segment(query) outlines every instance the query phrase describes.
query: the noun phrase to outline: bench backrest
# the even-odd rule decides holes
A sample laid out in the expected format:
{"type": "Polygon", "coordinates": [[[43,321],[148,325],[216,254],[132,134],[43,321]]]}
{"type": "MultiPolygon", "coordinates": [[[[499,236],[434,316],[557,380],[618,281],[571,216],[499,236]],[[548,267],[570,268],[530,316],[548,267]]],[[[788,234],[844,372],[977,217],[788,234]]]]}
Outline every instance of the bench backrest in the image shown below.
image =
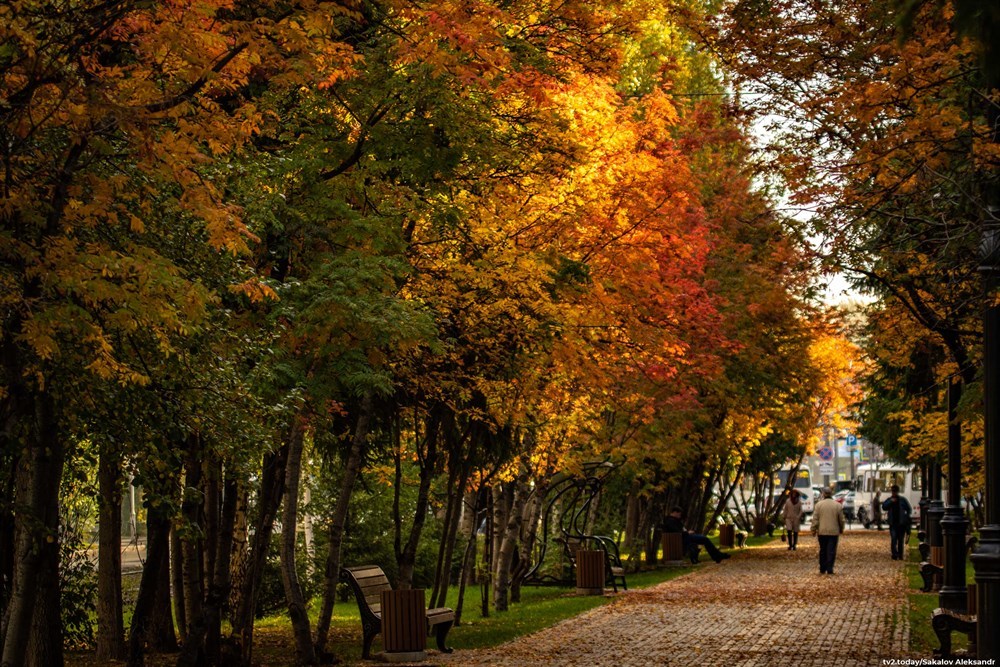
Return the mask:
{"type": "Polygon", "coordinates": [[[379,617],[381,613],[381,591],[392,589],[387,577],[380,567],[375,565],[364,565],[355,567],[343,568],[343,572],[347,574],[350,584],[362,613],[366,610],[379,617]]]}

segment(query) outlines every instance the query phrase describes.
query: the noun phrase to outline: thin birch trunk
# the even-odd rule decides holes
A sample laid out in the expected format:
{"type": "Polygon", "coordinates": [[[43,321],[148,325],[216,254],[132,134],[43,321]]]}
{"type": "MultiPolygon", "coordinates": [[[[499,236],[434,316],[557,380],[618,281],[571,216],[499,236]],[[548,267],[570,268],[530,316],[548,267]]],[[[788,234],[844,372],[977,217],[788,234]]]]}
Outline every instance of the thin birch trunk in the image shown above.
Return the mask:
{"type": "Polygon", "coordinates": [[[298,664],[311,665],[317,664],[316,654],[312,639],[311,627],[304,596],[299,581],[295,565],[297,529],[298,494],[301,475],[301,465],[305,433],[303,428],[293,429],[293,436],[290,442],[285,474],[284,507],[282,517],[281,562],[280,571],[296,646],[296,660],[298,664]]]}
{"type": "Polygon", "coordinates": [[[328,536],[328,547],[325,568],[325,582],[322,607],[317,623],[315,643],[315,649],[318,656],[324,656],[337,593],[344,531],[352,493],[363,461],[364,447],[368,436],[373,408],[373,393],[367,392],[362,400],[358,420],[353,434],[335,507],[329,521],[328,536]]]}

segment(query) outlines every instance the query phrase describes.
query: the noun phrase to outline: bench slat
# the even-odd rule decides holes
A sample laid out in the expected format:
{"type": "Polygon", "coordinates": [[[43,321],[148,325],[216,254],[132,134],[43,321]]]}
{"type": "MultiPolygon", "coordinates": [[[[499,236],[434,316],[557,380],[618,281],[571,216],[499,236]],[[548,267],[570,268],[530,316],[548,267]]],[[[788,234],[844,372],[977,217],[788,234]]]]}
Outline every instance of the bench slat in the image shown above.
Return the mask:
{"type": "Polygon", "coordinates": [[[451,621],[455,621],[455,611],[449,608],[435,608],[426,611],[427,620],[429,625],[435,625],[439,623],[451,621]]]}
{"type": "Polygon", "coordinates": [[[360,597],[370,601],[374,598],[377,603],[380,599],[381,592],[391,590],[389,587],[384,587],[380,588],[365,589],[358,592],[360,597]]]}

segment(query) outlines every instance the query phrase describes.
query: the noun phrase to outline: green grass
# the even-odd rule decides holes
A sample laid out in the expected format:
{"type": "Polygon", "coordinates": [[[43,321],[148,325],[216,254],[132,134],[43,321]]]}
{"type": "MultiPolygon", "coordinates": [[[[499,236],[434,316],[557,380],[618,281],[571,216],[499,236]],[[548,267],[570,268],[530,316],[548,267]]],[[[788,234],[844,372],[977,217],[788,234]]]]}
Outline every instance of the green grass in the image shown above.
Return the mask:
{"type": "MultiPolygon", "coordinates": [[[[931,618],[933,610],[939,607],[939,595],[936,590],[926,594],[920,590],[923,585],[923,580],[919,572],[920,559],[919,552],[914,541],[908,553],[907,572],[909,589],[910,650],[919,655],[928,657],[940,646],[931,626],[931,618]]],[[[952,638],[953,650],[965,650],[967,646],[967,637],[961,633],[953,633],[952,638]]],[[[975,583],[974,572],[971,562],[966,560],[966,583],[975,583]]]]}

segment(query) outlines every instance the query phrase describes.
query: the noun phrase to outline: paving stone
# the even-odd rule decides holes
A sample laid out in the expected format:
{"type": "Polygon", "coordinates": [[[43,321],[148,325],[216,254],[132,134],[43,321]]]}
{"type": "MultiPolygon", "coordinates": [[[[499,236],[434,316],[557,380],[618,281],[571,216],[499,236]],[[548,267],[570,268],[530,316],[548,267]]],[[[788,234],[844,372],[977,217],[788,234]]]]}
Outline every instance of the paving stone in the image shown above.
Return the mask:
{"type": "Polygon", "coordinates": [[[492,649],[456,652],[435,661],[448,665],[479,666],[551,665],[558,666],[597,665],[703,667],[839,666],[854,667],[881,665],[883,659],[906,657],[909,638],[907,615],[907,585],[902,562],[890,560],[888,532],[852,531],[841,537],[834,576],[818,574],[817,540],[803,533],[797,551],[791,552],[780,542],[746,551],[720,564],[704,563],[690,574],[648,589],[623,593],[612,602],[539,632],[492,649]]]}

